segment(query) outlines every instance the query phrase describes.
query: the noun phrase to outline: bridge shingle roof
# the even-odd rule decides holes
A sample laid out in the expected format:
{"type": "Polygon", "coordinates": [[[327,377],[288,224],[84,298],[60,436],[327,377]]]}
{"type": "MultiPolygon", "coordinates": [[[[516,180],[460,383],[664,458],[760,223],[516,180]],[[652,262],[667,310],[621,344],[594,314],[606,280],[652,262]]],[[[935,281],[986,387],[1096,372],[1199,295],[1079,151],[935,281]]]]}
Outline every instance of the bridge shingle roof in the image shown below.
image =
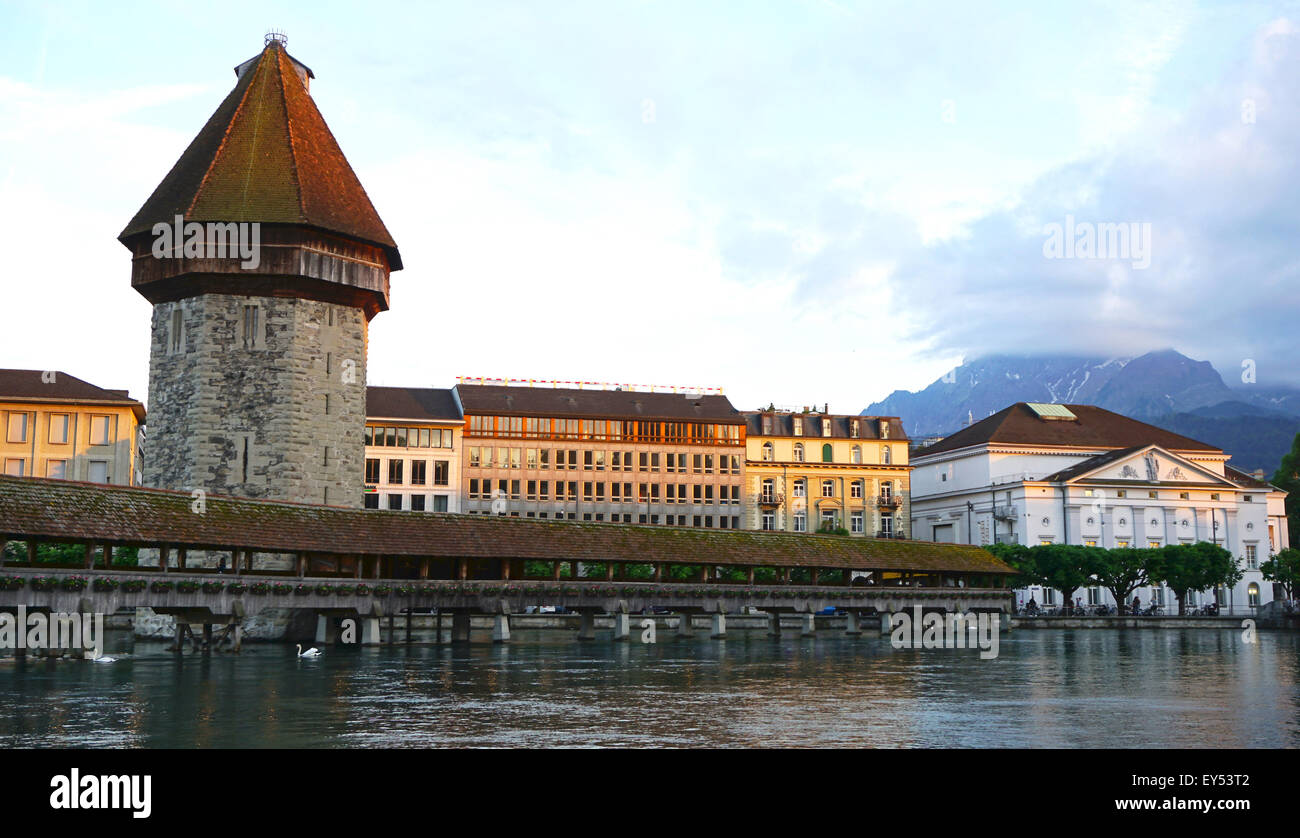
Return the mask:
{"type": "Polygon", "coordinates": [[[189,492],[121,487],[67,481],[0,476],[0,538],[147,545],[165,544],[192,549],[249,549],[261,552],[302,552],[345,555],[488,559],[493,558],[762,566],[994,574],[1013,574],[1012,569],[981,548],[960,545],[787,533],[681,528],[352,509],[208,495],[203,513],[191,510],[194,499],[189,492]]]}

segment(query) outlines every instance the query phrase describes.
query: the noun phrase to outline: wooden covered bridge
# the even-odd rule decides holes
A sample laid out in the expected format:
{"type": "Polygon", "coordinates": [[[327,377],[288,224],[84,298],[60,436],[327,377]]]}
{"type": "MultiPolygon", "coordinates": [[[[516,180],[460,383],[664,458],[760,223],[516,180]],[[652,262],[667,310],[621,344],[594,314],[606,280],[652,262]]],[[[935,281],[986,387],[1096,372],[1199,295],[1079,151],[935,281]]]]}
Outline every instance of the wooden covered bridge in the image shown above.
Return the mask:
{"type": "Polygon", "coordinates": [[[859,615],[897,611],[915,605],[952,611],[1009,609],[1012,593],[1004,584],[1015,572],[983,549],[960,545],[816,535],[363,510],[33,478],[0,477],[0,610],[17,607],[112,612],[122,607],[143,606],[178,615],[178,623],[230,623],[265,606],[316,610],[326,639],[327,618],[351,614],[370,621],[399,610],[432,609],[457,615],[453,637],[467,636],[470,614],[496,614],[498,640],[508,635],[508,616],[532,605],[557,605],[584,614],[580,636],[590,635],[590,616],[668,608],[681,613],[707,612],[719,616],[749,606],[771,613],[792,611],[810,615],[829,606],[851,615],[854,630],[859,615]],[[162,560],[150,568],[113,565],[113,548],[136,547],[155,551],[162,560]],[[40,543],[80,545],[75,563],[37,561],[40,543]]]}

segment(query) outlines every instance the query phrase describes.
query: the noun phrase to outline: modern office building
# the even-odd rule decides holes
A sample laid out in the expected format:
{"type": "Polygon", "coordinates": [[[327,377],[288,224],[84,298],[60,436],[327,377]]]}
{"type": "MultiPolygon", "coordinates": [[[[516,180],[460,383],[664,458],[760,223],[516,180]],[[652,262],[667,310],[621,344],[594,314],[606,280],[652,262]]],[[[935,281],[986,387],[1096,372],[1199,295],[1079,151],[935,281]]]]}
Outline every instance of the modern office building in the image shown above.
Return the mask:
{"type": "Polygon", "coordinates": [[[461,481],[460,471],[463,416],[454,390],[429,388],[367,387],[367,420],[365,428],[365,508],[427,512],[461,512],[461,481]]]}
{"type": "Polygon", "coordinates": [[[724,395],[616,389],[462,383],[455,388],[465,418],[461,476],[464,510],[471,513],[559,519],[718,528],[742,527],[742,471],[745,454],[745,421],[724,395]]]}
{"type": "Polygon", "coordinates": [[[746,423],[745,527],[754,529],[802,532],[844,528],[853,536],[904,538],[908,534],[909,484],[908,440],[898,417],[838,415],[808,410],[798,412],[770,410],[745,413],[746,423]]]}
{"type": "MultiPolygon", "coordinates": [[[[1245,576],[1234,590],[1217,592],[1221,606],[1264,604],[1274,598],[1272,584],[1263,579],[1258,565],[1289,543],[1283,490],[1226,465],[1231,456],[1218,448],[1091,405],[1017,403],[912,454],[912,532],[917,539],[961,543],[1071,544],[1107,547],[1152,547],[1208,541],[1228,549],[1239,561],[1245,576]]],[[[1029,588],[1020,595],[1046,605],[1059,604],[1055,592],[1029,588]]],[[[1081,592],[1086,604],[1114,604],[1106,591],[1094,587],[1081,592]]],[[[1172,594],[1158,588],[1141,592],[1143,603],[1152,598],[1168,607],[1172,594]]]]}
{"type": "Polygon", "coordinates": [[[124,390],[106,390],[60,371],[20,370],[0,370],[0,415],[3,419],[3,435],[0,439],[0,462],[6,475],[40,477],[137,486],[140,482],[140,457],[146,413],[143,405],[124,390]]]}

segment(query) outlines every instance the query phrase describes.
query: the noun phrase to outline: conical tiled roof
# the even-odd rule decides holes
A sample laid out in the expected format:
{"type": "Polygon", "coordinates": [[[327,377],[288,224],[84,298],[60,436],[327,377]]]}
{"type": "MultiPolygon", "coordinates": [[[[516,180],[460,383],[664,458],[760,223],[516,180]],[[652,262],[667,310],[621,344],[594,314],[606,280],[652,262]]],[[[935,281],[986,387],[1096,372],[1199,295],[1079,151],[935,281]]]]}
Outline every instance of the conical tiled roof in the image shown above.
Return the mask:
{"type": "Polygon", "coordinates": [[[280,41],[271,39],[260,56],[238,67],[239,81],[118,238],[124,242],[137,235],[151,234],[154,223],[171,223],[178,214],[187,221],[254,222],[315,227],[380,246],[386,251],[392,270],[402,268],[396,245],[310,96],[306,84],[311,72],[289,55],[280,41]]]}

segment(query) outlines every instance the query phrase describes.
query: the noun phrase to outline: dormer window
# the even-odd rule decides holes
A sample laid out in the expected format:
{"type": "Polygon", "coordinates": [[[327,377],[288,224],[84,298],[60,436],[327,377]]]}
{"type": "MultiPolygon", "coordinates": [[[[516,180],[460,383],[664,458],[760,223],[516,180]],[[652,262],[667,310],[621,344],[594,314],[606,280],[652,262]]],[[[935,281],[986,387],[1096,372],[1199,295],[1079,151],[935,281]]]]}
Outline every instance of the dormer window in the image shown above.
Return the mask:
{"type": "Polygon", "coordinates": [[[860,424],[859,420],[855,419],[850,422],[850,437],[856,439],[860,437],[860,424]]]}
{"type": "Polygon", "coordinates": [[[767,435],[772,435],[772,416],[762,416],[762,434],[767,435]]]}
{"type": "Polygon", "coordinates": [[[822,419],[821,424],[823,437],[830,437],[832,429],[832,420],[828,417],[822,419]]]}
{"type": "Polygon", "coordinates": [[[889,423],[887,419],[882,419],[878,420],[879,428],[879,437],[882,439],[889,439],[889,423]]]}
{"type": "Polygon", "coordinates": [[[803,436],[803,421],[802,417],[793,417],[793,436],[803,436]]]}

